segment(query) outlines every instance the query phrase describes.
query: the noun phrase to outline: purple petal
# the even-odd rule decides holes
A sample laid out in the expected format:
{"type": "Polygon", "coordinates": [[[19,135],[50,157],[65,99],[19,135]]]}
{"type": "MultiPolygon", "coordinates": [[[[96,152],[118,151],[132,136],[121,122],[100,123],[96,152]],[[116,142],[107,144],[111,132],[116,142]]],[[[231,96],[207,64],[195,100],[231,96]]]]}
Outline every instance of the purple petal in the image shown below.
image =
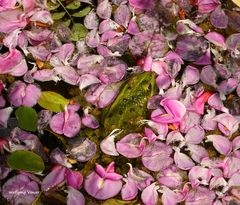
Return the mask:
{"type": "Polygon", "coordinates": [[[42,184],[42,191],[47,192],[52,189],[56,188],[61,184],[64,182],[65,178],[66,170],[67,170],[66,168],[61,166],[57,166],[43,179],[42,184]]]}
{"type": "Polygon", "coordinates": [[[56,149],[55,147],[54,151],[53,149],[50,155],[50,157],[51,161],[55,164],[57,164],[70,168],[73,166],[68,162],[68,159],[64,153],[57,147],[56,149]]]}
{"type": "Polygon", "coordinates": [[[75,189],[71,187],[68,187],[67,205],[85,205],[85,199],[82,193],[75,189]]]}
{"type": "Polygon", "coordinates": [[[216,87],[216,84],[217,76],[212,66],[207,66],[203,67],[203,68],[201,72],[200,77],[200,78],[203,83],[210,85],[214,87],[216,87]]]}
{"type": "Polygon", "coordinates": [[[136,35],[136,34],[140,33],[140,32],[139,28],[135,20],[133,18],[129,23],[128,27],[127,32],[132,35],[136,35]]]}
{"type": "Polygon", "coordinates": [[[228,17],[225,13],[223,9],[222,10],[221,6],[219,6],[211,13],[210,17],[210,21],[213,26],[217,28],[223,29],[227,28],[228,22],[228,17]]]}
{"type": "Polygon", "coordinates": [[[131,17],[131,14],[129,9],[127,5],[123,4],[121,4],[117,9],[114,14],[114,18],[115,22],[119,24],[120,25],[124,26],[126,29],[127,27],[131,17]]]}
{"type": "Polygon", "coordinates": [[[52,116],[52,112],[48,110],[41,110],[38,114],[37,128],[39,132],[43,132],[43,131],[48,125],[52,116]]]}
{"type": "Polygon", "coordinates": [[[15,205],[22,204],[32,204],[39,193],[39,189],[37,183],[33,181],[29,181],[31,180],[26,176],[21,174],[22,175],[17,175],[11,178],[3,185],[2,190],[2,194],[4,198],[8,200],[11,204],[15,205]]]}
{"type": "Polygon", "coordinates": [[[71,155],[75,158],[80,162],[84,162],[88,161],[93,158],[96,152],[96,144],[88,139],[86,138],[74,138],[69,141],[69,147],[68,149],[71,155]]]}
{"type": "Polygon", "coordinates": [[[201,37],[197,37],[194,35],[187,35],[185,36],[180,36],[177,40],[176,48],[175,52],[179,55],[181,56],[181,58],[187,61],[195,61],[205,54],[205,53],[207,50],[207,46],[206,41],[205,39],[201,37]]]}

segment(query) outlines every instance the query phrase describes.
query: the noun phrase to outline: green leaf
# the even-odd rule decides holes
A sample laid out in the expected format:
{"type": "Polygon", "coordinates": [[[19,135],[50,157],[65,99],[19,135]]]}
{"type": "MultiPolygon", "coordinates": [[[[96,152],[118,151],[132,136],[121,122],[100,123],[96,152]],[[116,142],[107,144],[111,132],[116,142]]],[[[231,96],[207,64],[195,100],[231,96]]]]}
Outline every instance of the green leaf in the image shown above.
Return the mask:
{"type": "Polygon", "coordinates": [[[74,17],[83,17],[87,15],[91,10],[91,7],[89,6],[80,11],[73,14],[71,15],[74,17]]]}
{"type": "Polygon", "coordinates": [[[50,91],[44,91],[41,96],[39,100],[38,99],[38,104],[42,107],[48,110],[55,112],[59,112],[63,111],[65,106],[69,103],[69,100],[65,98],[61,95],[57,93],[50,91]]]}
{"type": "Polygon", "coordinates": [[[57,3],[55,4],[50,1],[47,2],[49,12],[50,11],[55,10],[61,5],[57,3]]]}
{"type": "Polygon", "coordinates": [[[67,9],[74,10],[79,8],[81,4],[82,3],[78,0],[76,0],[72,2],[66,6],[67,9]]]}
{"type": "Polygon", "coordinates": [[[52,19],[56,21],[57,20],[59,20],[63,18],[65,14],[64,10],[63,12],[58,12],[52,13],[52,19]]]}
{"type": "Polygon", "coordinates": [[[65,26],[69,27],[71,23],[71,20],[69,19],[67,20],[63,22],[62,22],[65,26]]]}
{"type": "Polygon", "coordinates": [[[132,205],[136,204],[137,200],[131,201],[127,201],[116,199],[109,199],[107,200],[101,204],[104,205],[132,205]]]}
{"type": "Polygon", "coordinates": [[[72,28],[71,30],[72,32],[71,40],[76,41],[77,41],[83,38],[87,35],[88,31],[81,23],[75,23],[72,28]]]}
{"type": "Polygon", "coordinates": [[[21,106],[23,107],[19,107],[15,112],[16,118],[17,118],[19,127],[24,130],[29,131],[33,131],[33,132],[37,130],[37,113],[33,108],[29,107],[21,106]]]}
{"type": "Polygon", "coordinates": [[[44,170],[45,168],[44,163],[41,157],[33,152],[25,150],[18,150],[11,153],[9,157],[8,155],[7,162],[8,166],[13,169],[21,170],[29,172],[40,172],[44,170]]]}
{"type": "Polygon", "coordinates": [[[156,90],[155,81],[155,74],[150,72],[145,72],[131,77],[123,86],[119,94],[115,100],[110,107],[104,109],[101,116],[101,120],[104,126],[105,133],[109,133],[116,128],[123,129],[123,135],[131,132],[137,132],[142,130],[142,128],[139,124],[140,120],[146,119],[147,115],[147,111],[146,107],[148,99],[155,94],[156,90]]]}

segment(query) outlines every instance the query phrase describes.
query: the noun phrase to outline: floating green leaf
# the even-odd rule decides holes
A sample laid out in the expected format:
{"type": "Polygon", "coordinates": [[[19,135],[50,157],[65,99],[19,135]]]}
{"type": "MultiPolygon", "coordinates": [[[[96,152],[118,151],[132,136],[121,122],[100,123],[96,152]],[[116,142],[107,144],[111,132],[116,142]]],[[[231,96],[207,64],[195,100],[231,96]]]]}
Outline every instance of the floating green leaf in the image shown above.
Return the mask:
{"type": "Polygon", "coordinates": [[[65,106],[69,103],[69,100],[65,98],[61,95],[57,93],[50,91],[44,91],[41,96],[39,100],[38,99],[38,104],[42,107],[48,110],[55,112],[59,112],[63,111],[65,106]]]}
{"type": "Polygon", "coordinates": [[[44,163],[41,157],[33,152],[25,150],[19,150],[12,152],[10,155],[7,159],[7,164],[8,164],[10,168],[14,169],[21,170],[29,172],[40,172],[44,170],[45,168],[44,163]]]}
{"type": "Polygon", "coordinates": [[[71,15],[74,17],[83,17],[87,15],[91,10],[91,7],[89,6],[80,11],[73,14],[71,15]]]}
{"type": "Polygon", "coordinates": [[[138,74],[130,78],[124,85],[122,89],[116,99],[110,107],[104,109],[101,118],[103,124],[105,132],[109,133],[116,128],[122,129],[126,132],[136,132],[141,130],[139,123],[140,120],[146,119],[147,111],[146,107],[149,97],[154,95],[156,90],[155,81],[155,74],[150,72],[143,72],[145,73],[138,74]]]}
{"type": "Polygon", "coordinates": [[[71,31],[72,31],[72,35],[71,40],[76,41],[77,41],[83,38],[87,35],[88,31],[81,23],[75,23],[72,28],[71,31]]]}
{"type": "Polygon", "coordinates": [[[137,200],[131,201],[127,201],[116,199],[108,199],[110,200],[107,200],[101,204],[104,205],[132,205],[136,204],[137,200]]]}
{"type": "Polygon", "coordinates": [[[55,20],[59,20],[63,18],[66,13],[64,11],[62,12],[58,12],[52,13],[52,19],[55,20]]]}
{"type": "Polygon", "coordinates": [[[81,4],[82,3],[78,0],[76,0],[72,2],[66,6],[67,9],[74,10],[79,8],[81,4]]]}
{"type": "Polygon", "coordinates": [[[17,118],[19,127],[24,130],[29,131],[36,131],[37,127],[37,113],[33,108],[29,107],[21,106],[23,107],[19,107],[15,112],[16,118],[17,118]]]}

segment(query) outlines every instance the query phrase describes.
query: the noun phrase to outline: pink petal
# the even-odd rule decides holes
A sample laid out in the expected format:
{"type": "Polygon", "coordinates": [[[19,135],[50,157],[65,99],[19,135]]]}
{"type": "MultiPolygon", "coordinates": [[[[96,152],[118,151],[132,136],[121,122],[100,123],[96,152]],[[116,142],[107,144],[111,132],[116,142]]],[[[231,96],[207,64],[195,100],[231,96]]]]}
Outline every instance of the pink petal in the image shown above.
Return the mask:
{"type": "Polygon", "coordinates": [[[108,155],[113,156],[119,156],[119,153],[117,152],[114,140],[115,138],[118,134],[117,132],[116,135],[113,129],[113,132],[108,136],[104,139],[103,140],[100,144],[100,147],[103,152],[108,155]]]}
{"type": "Polygon", "coordinates": [[[221,4],[220,1],[216,0],[198,0],[197,3],[198,7],[198,11],[201,13],[210,13],[212,11],[221,4]]]}
{"type": "Polygon", "coordinates": [[[100,43],[100,37],[97,31],[98,30],[92,30],[87,34],[86,39],[86,43],[90,48],[94,48],[98,47],[98,46],[100,43]]]}
{"type": "Polygon", "coordinates": [[[94,172],[91,173],[91,174],[87,176],[84,186],[87,193],[97,199],[104,200],[116,196],[120,191],[122,187],[122,183],[121,180],[114,181],[112,180],[106,179],[106,180],[100,177],[94,172]]]}
{"type": "Polygon", "coordinates": [[[69,115],[63,126],[63,134],[68,137],[71,138],[77,135],[79,132],[81,128],[81,120],[78,114],[78,113],[71,111],[70,110],[69,115]]]}
{"type": "Polygon", "coordinates": [[[41,91],[40,88],[33,84],[28,84],[30,85],[27,85],[25,92],[25,96],[23,98],[22,105],[31,107],[36,105],[38,100],[39,99],[41,95],[41,91]]]}
{"type": "Polygon", "coordinates": [[[12,49],[11,51],[4,54],[0,56],[0,74],[3,74],[10,73],[15,76],[21,76],[25,74],[27,72],[28,68],[25,60],[24,60],[22,55],[21,52],[16,49],[12,49]]]}
{"type": "Polygon", "coordinates": [[[205,134],[204,129],[198,125],[196,125],[194,126],[188,130],[188,131],[185,136],[185,139],[187,143],[194,144],[200,144],[204,138],[205,134]]]}
{"type": "Polygon", "coordinates": [[[182,153],[178,150],[176,151],[175,152],[174,157],[174,161],[177,167],[183,170],[188,170],[192,168],[194,165],[195,167],[195,165],[191,158],[186,155],[187,154],[182,153]]]}
{"type": "Polygon", "coordinates": [[[162,203],[165,205],[176,205],[181,201],[180,199],[180,195],[175,193],[175,192],[166,187],[163,187],[163,190],[160,191],[163,193],[162,198],[162,203]]]}
{"type": "Polygon", "coordinates": [[[27,21],[26,17],[21,15],[23,11],[16,9],[13,10],[3,11],[0,12],[0,32],[6,33],[10,33],[17,29],[22,28],[23,28],[27,25],[27,21]]]}
{"type": "Polygon", "coordinates": [[[205,38],[209,41],[217,46],[218,46],[225,50],[227,47],[226,45],[224,36],[216,32],[209,32],[206,36],[205,34],[205,38]]]}
{"type": "Polygon", "coordinates": [[[132,200],[136,197],[138,193],[138,189],[134,181],[135,180],[130,179],[132,178],[128,178],[127,177],[126,182],[123,186],[121,190],[121,196],[123,200],[132,200]]]}
{"type": "Polygon", "coordinates": [[[201,184],[206,185],[208,185],[209,180],[210,182],[211,176],[211,170],[203,167],[198,166],[194,166],[189,172],[188,176],[189,178],[189,180],[193,188],[201,184]]]}
{"type": "Polygon", "coordinates": [[[237,131],[239,126],[239,120],[237,118],[230,114],[226,113],[221,113],[223,114],[218,115],[213,119],[218,122],[218,127],[222,133],[226,135],[230,135],[237,131]]]}
{"type": "Polygon", "coordinates": [[[187,85],[193,85],[197,83],[198,83],[198,82],[200,79],[200,74],[198,69],[192,66],[187,66],[184,71],[183,76],[182,74],[182,79],[184,86],[187,85]]]}
{"type": "Polygon", "coordinates": [[[102,2],[98,4],[96,11],[97,15],[101,18],[103,19],[107,19],[111,17],[112,7],[108,0],[103,0],[102,2]]]}
{"type": "Polygon", "coordinates": [[[215,93],[209,97],[208,100],[208,104],[215,109],[220,111],[228,113],[228,110],[224,105],[221,99],[220,100],[220,95],[217,93],[215,93]]]}
{"type": "Polygon", "coordinates": [[[208,153],[206,149],[203,147],[199,145],[188,144],[188,149],[190,152],[191,157],[195,162],[200,163],[202,160],[203,159],[207,157],[208,157],[208,153]]]}
{"type": "Polygon", "coordinates": [[[142,154],[142,162],[144,166],[148,169],[152,171],[159,171],[164,169],[168,167],[173,163],[173,159],[170,156],[172,152],[172,150],[170,146],[165,145],[165,144],[158,141],[156,141],[146,146],[142,154]],[[160,162],[164,161],[164,163],[162,163],[160,162]]]}
{"type": "Polygon", "coordinates": [[[152,184],[145,188],[142,192],[141,196],[142,202],[146,205],[156,205],[158,201],[158,197],[159,198],[157,190],[158,190],[158,185],[157,187],[156,183],[152,183],[152,184]]]}
{"type": "Polygon", "coordinates": [[[155,4],[155,1],[153,0],[148,1],[146,0],[129,0],[129,4],[133,7],[137,9],[144,10],[149,10],[153,8],[155,4]]]}
{"type": "Polygon", "coordinates": [[[81,173],[77,171],[73,171],[69,169],[68,171],[67,169],[66,176],[66,181],[67,185],[73,187],[75,189],[79,189],[81,186],[83,182],[83,177],[81,173]]]}
{"type": "Polygon", "coordinates": [[[207,114],[205,114],[202,120],[201,125],[205,130],[215,130],[217,127],[217,123],[214,119],[214,118],[216,115],[215,109],[210,109],[212,110],[207,110],[207,114]]]}
{"type": "Polygon", "coordinates": [[[131,17],[131,14],[129,9],[127,5],[123,4],[120,4],[120,5],[117,9],[114,14],[114,18],[115,22],[119,24],[120,25],[124,26],[126,29],[128,25],[131,17]]]}
{"type": "Polygon", "coordinates": [[[65,82],[72,85],[77,85],[79,80],[80,75],[79,75],[73,67],[67,66],[59,66],[54,68],[55,73],[65,82]]]}
{"type": "Polygon", "coordinates": [[[129,134],[124,137],[119,141],[116,144],[116,148],[119,153],[124,156],[128,158],[136,158],[142,155],[142,151],[143,151],[145,145],[143,141],[143,137],[140,134],[136,133],[131,133],[133,134],[129,134]]]}
{"type": "Polygon", "coordinates": [[[230,153],[232,149],[232,147],[230,141],[226,137],[219,135],[208,135],[207,138],[206,142],[212,142],[215,149],[221,154],[226,155],[230,153]]]}

